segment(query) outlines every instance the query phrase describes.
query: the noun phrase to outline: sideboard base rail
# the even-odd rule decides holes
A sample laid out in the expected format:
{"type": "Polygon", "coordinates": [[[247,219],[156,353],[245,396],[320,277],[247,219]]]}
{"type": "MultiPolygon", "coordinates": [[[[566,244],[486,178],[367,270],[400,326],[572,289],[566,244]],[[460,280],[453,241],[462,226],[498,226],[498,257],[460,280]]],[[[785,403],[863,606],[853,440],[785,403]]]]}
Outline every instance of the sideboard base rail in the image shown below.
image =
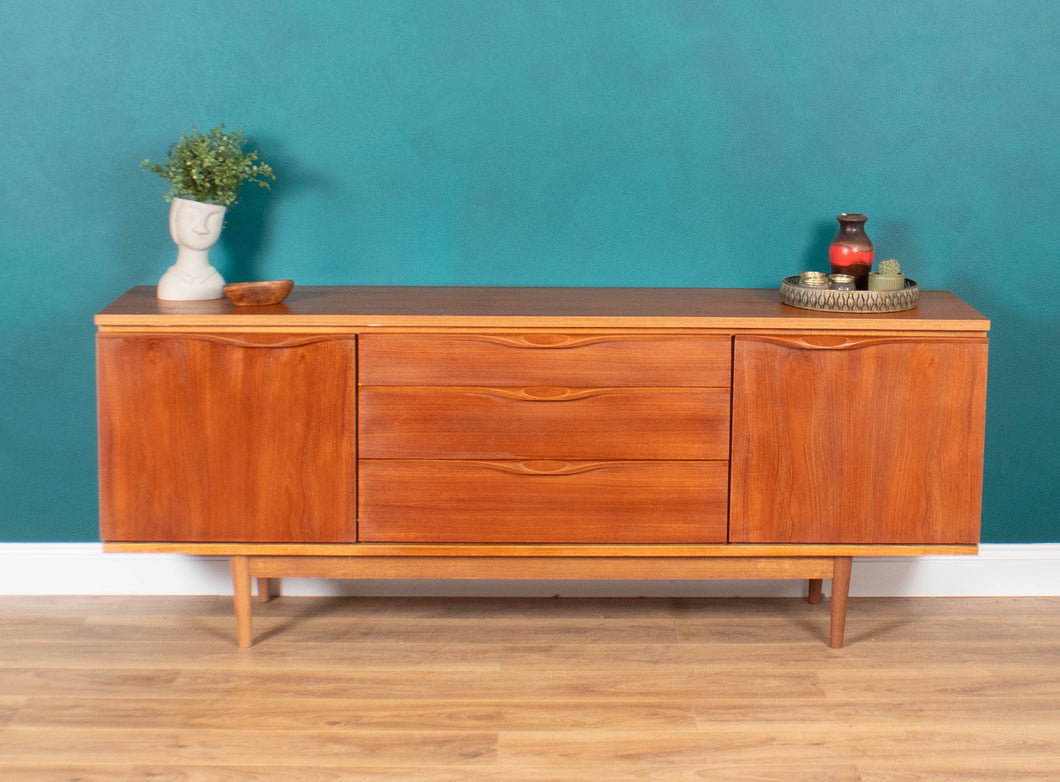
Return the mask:
{"type": "Polygon", "coordinates": [[[264,602],[272,598],[274,579],[287,577],[358,579],[575,579],[598,580],[647,579],[685,580],[740,579],[808,579],[808,602],[820,603],[822,595],[822,580],[827,578],[832,580],[829,644],[832,648],[842,648],[852,565],[851,556],[789,557],[629,557],[594,558],[533,556],[511,557],[413,556],[393,557],[233,555],[230,559],[234,588],[234,603],[239,647],[250,647],[253,642],[252,619],[252,581],[257,578],[259,600],[264,602]]]}

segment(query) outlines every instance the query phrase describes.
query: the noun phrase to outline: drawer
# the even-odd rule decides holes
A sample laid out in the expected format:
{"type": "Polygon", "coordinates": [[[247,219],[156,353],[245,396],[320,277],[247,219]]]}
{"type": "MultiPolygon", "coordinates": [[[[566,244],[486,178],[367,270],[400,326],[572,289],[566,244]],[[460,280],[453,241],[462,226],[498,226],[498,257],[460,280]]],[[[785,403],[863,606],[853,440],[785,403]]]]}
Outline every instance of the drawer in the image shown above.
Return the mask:
{"type": "Polygon", "coordinates": [[[408,388],[372,386],[359,390],[360,453],[365,458],[472,459],[595,459],[728,460],[730,399],[729,389],[578,389],[547,387],[514,389],[492,388],[408,388]]]}
{"type": "Polygon", "coordinates": [[[358,528],[360,542],[607,543],[714,543],[727,541],[727,462],[455,461],[377,460],[361,460],[359,472],[360,510],[358,528]]]}
{"type": "Polygon", "coordinates": [[[710,337],[647,335],[572,335],[544,333],[471,335],[432,334],[414,335],[370,335],[359,338],[359,375],[362,385],[523,387],[528,386],[603,387],[729,387],[731,383],[731,340],[727,337],[710,337]]]}

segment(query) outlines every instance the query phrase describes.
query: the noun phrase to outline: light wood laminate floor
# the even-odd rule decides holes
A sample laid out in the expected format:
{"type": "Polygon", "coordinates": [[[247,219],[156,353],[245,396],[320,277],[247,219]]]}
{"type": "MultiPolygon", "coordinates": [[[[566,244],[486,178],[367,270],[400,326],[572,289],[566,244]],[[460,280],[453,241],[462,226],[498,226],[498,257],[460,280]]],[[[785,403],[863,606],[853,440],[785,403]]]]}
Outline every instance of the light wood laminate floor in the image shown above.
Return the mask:
{"type": "Polygon", "coordinates": [[[0,780],[297,780],[489,780],[509,782],[733,781],[896,782],[904,780],[1060,780],[1060,598],[851,599],[845,649],[827,648],[828,608],[794,599],[285,598],[254,607],[256,646],[237,650],[231,602],[228,598],[0,597],[0,780]]]}

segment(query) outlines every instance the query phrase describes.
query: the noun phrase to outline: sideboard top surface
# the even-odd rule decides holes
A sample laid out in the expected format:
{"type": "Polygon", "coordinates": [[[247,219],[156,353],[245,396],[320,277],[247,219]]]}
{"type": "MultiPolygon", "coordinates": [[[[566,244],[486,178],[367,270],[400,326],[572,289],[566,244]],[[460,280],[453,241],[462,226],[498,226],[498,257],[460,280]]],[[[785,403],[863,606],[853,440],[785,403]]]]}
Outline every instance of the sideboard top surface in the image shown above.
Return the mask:
{"type": "Polygon", "coordinates": [[[965,331],[986,332],[991,322],[948,291],[921,291],[920,307],[905,312],[857,314],[804,310],[781,304],[777,289],[698,288],[483,287],[321,286],[298,286],[281,305],[237,307],[226,299],[182,302],[158,300],[153,286],[139,286],[130,290],[95,316],[98,327],[181,327],[238,329],[312,327],[369,329],[375,327],[522,328],[547,327],[739,329],[965,331]]]}

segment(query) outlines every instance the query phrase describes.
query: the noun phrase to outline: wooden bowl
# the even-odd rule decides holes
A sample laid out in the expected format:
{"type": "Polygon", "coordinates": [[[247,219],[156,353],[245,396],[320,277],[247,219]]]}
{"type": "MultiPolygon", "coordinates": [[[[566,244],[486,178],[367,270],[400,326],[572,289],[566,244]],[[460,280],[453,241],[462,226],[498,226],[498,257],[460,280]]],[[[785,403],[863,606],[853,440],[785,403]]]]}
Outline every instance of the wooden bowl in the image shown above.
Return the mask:
{"type": "Polygon", "coordinates": [[[295,285],[292,279],[253,282],[233,283],[224,285],[223,291],[226,297],[238,306],[260,306],[280,303],[289,295],[295,285]]]}

